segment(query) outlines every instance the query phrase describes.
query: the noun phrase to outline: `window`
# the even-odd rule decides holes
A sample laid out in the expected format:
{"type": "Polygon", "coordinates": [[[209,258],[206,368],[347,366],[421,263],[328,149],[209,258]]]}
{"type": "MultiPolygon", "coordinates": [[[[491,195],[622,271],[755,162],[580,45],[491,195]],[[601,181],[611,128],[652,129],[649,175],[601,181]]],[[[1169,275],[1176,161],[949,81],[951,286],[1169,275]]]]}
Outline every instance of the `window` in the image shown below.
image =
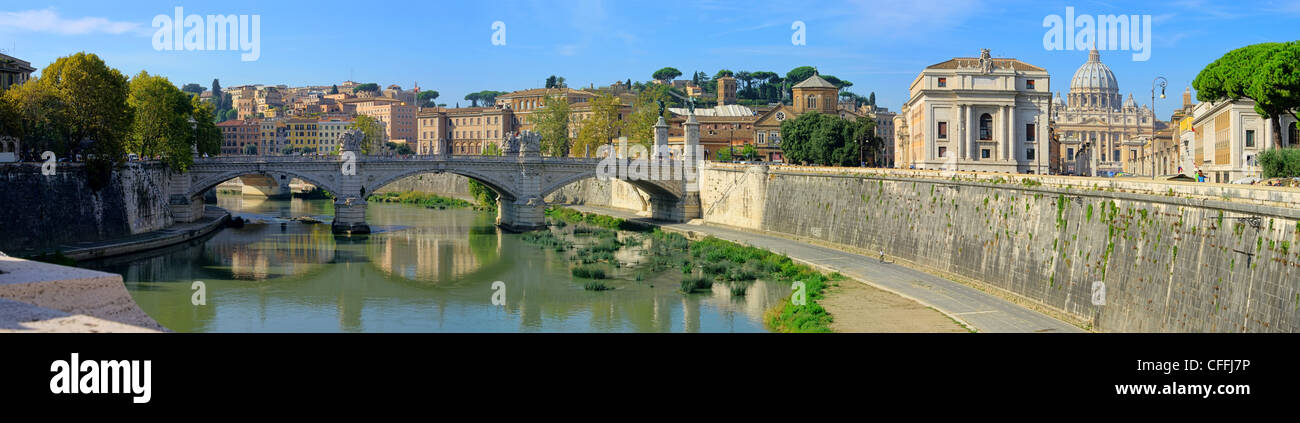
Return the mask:
{"type": "Polygon", "coordinates": [[[757,143],[760,144],[765,144],[765,133],[761,131],[760,130],[757,134],[757,143]]]}
{"type": "Polygon", "coordinates": [[[937,137],[939,139],[947,139],[948,135],[948,127],[947,122],[940,121],[942,122],[938,122],[937,137]]]}
{"type": "Polygon", "coordinates": [[[1290,145],[1297,145],[1298,139],[1296,138],[1300,137],[1300,122],[1298,122],[1293,124],[1289,130],[1287,141],[1290,145]]]}
{"type": "Polygon", "coordinates": [[[1029,160],[1035,160],[1035,149],[1030,148],[1026,150],[1026,159],[1029,160]]]}
{"type": "Polygon", "coordinates": [[[1120,156],[1120,150],[1116,149],[1114,150],[1113,151],[1113,161],[1117,162],[1121,161],[1120,156]]]}
{"type": "Polygon", "coordinates": [[[1255,147],[1255,130],[1247,130],[1245,134],[1245,148],[1251,148],[1255,147]]]}
{"type": "Polygon", "coordinates": [[[807,98],[806,107],[807,108],[811,109],[815,109],[817,106],[817,100],[816,96],[809,95],[807,98]]]}
{"type": "Polygon", "coordinates": [[[1035,80],[1029,79],[1030,80],[1026,80],[1026,88],[1030,90],[1031,90],[1035,89],[1035,80]]]}
{"type": "Polygon", "coordinates": [[[946,156],[947,152],[947,148],[941,146],[938,151],[940,152],[938,154],[940,158],[944,158],[946,156]]]}
{"type": "Polygon", "coordinates": [[[982,115],[979,119],[979,126],[980,140],[991,140],[992,128],[992,119],[991,115],[986,113],[982,115]]]}
{"type": "Polygon", "coordinates": [[[1068,148],[1067,151],[1067,160],[1074,160],[1075,156],[1075,153],[1073,148],[1068,148]]]}
{"type": "Polygon", "coordinates": [[[1026,124],[1026,141],[1035,141],[1035,137],[1036,133],[1035,128],[1035,124],[1026,124]]]}
{"type": "Polygon", "coordinates": [[[989,149],[981,149],[981,158],[983,159],[987,159],[991,157],[991,150],[989,149]]]}
{"type": "Polygon", "coordinates": [[[1136,159],[1137,157],[1137,150],[1135,149],[1131,149],[1130,152],[1130,160],[1136,159]]]}
{"type": "Polygon", "coordinates": [[[937,81],[937,86],[940,87],[946,87],[946,78],[940,77],[937,81]]]}

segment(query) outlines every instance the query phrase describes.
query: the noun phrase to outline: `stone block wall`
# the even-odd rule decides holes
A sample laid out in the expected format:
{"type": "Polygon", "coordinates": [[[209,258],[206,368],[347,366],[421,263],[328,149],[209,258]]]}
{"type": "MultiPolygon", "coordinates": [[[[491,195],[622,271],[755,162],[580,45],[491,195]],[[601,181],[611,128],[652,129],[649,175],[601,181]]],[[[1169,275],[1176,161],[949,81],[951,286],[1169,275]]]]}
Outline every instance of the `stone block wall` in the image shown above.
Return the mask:
{"type": "Polygon", "coordinates": [[[1300,332],[1300,209],[1275,206],[1300,200],[1300,191],[1272,191],[1241,201],[1196,192],[1240,190],[1249,188],[1201,186],[1175,187],[1172,195],[1159,183],[1131,192],[1079,184],[1067,186],[1027,182],[1014,175],[900,175],[835,168],[735,167],[714,165],[702,171],[704,221],[807,238],[873,252],[883,248],[888,254],[941,271],[989,284],[1093,324],[1098,330],[1124,332],[1300,332]],[[1093,281],[1105,283],[1105,305],[1092,304],[1093,281]],[[1272,198],[1267,204],[1252,199],[1258,196],[1272,198]]]}
{"type": "Polygon", "coordinates": [[[147,232],[164,228],[172,223],[167,194],[169,183],[167,170],[158,163],[130,163],[114,172],[107,186],[95,192],[87,186],[84,168],[79,164],[59,163],[54,176],[42,176],[40,164],[0,164],[0,215],[0,251],[13,252],[48,249],[67,242],[100,240],[147,232]]]}

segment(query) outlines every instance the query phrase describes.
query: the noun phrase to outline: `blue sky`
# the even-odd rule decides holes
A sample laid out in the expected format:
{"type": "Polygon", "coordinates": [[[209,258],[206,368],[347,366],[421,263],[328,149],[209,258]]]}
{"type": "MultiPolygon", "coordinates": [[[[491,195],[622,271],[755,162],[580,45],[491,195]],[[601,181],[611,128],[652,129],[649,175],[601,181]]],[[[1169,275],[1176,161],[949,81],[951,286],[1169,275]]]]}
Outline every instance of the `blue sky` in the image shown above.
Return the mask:
{"type": "Polygon", "coordinates": [[[43,67],[57,57],[81,51],[95,53],[130,76],[142,70],[168,77],[178,85],[195,81],[207,87],[215,77],[225,86],[252,84],[324,85],[349,80],[410,87],[414,82],[443,94],[437,101],[455,105],[467,92],[534,88],[552,74],[566,77],[570,86],[604,85],[628,79],[647,80],[655,69],[672,65],[687,74],[699,69],[711,75],[719,69],[784,72],[806,64],[856,84],[849,90],[864,95],[875,91],[880,105],[896,110],[906,98],[908,86],[923,67],[955,57],[971,57],[989,47],[995,57],[1014,57],[1049,70],[1053,91],[1067,92],[1071,75],[1086,59],[1087,51],[1048,51],[1043,45],[1045,16],[1066,14],[1066,6],[1074,7],[1076,15],[1152,15],[1150,60],[1133,62],[1130,51],[1102,51],[1102,59],[1116,72],[1123,94],[1132,93],[1141,104],[1149,103],[1151,80],[1159,74],[1169,79],[1169,99],[1156,101],[1161,117],[1179,104],[1182,91],[1205,65],[1232,49],[1253,43],[1300,40],[1300,0],[1247,2],[1195,0],[1101,2],[941,0],[870,1],[609,1],[587,0],[515,1],[225,1],[198,2],[152,1],[107,2],[95,1],[9,2],[0,8],[0,50],[43,67]],[[156,51],[153,46],[155,15],[172,15],[178,5],[188,14],[261,15],[260,59],[244,63],[234,51],[156,51]],[[805,23],[805,46],[791,43],[793,21],[805,23]],[[492,45],[495,20],[506,23],[505,46],[492,45]]]}

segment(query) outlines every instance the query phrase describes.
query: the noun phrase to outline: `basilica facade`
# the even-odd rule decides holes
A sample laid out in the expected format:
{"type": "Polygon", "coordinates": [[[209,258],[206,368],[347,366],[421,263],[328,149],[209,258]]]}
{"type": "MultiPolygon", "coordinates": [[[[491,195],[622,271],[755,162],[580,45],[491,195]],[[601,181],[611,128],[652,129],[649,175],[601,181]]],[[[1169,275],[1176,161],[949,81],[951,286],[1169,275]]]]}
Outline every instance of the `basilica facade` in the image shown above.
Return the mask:
{"type": "Polygon", "coordinates": [[[1166,123],[1155,120],[1153,111],[1146,106],[1139,106],[1131,93],[1125,98],[1121,95],[1115,75],[1101,60],[1099,51],[1090,50],[1088,60],[1073,74],[1068,95],[1064,99],[1058,92],[1053,101],[1052,116],[1054,133],[1060,138],[1059,159],[1064,173],[1082,174],[1094,166],[1097,173],[1101,174],[1124,171],[1123,164],[1141,155],[1153,132],[1157,133],[1167,127],[1166,123]]]}

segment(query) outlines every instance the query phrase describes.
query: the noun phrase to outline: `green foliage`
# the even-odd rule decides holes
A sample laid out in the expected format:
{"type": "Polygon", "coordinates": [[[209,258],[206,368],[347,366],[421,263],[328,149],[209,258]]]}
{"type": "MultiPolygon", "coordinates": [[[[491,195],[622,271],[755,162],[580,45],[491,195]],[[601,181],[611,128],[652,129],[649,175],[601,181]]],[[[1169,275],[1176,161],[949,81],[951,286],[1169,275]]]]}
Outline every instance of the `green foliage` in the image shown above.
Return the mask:
{"type": "MultiPolygon", "coordinates": [[[[223,138],[219,128],[215,124],[215,106],[210,103],[201,101],[197,96],[192,96],[191,105],[193,125],[193,135],[196,151],[200,154],[219,155],[223,138]]],[[[256,145],[249,144],[253,151],[244,153],[252,155],[256,153],[256,145]]]]}
{"type": "Polygon", "coordinates": [[[606,279],[607,276],[605,272],[601,267],[594,265],[587,265],[585,264],[574,267],[571,271],[573,276],[582,278],[599,279],[606,279]]]}
{"type": "Polygon", "coordinates": [[[603,281],[594,281],[588,282],[584,284],[584,289],[588,291],[601,291],[612,290],[613,288],[607,285],[603,281]]]}
{"type": "Polygon", "coordinates": [[[1279,117],[1284,114],[1295,116],[1295,110],[1300,108],[1300,40],[1281,43],[1263,43],[1246,46],[1229,52],[1209,65],[1200,72],[1193,82],[1199,100],[1210,102],[1248,98],[1255,101],[1257,114],[1272,121],[1274,133],[1274,147],[1281,148],[1281,129],[1279,117]]]}
{"type": "Polygon", "coordinates": [[[569,137],[571,113],[569,102],[564,97],[545,97],[543,107],[532,113],[529,117],[535,131],[541,135],[540,146],[542,154],[554,157],[563,157],[569,155],[570,141],[569,137]]]}
{"type": "Polygon", "coordinates": [[[497,206],[497,195],[495,191],[490,188],[485,184],[474,179],[469,179],[468,184],[468,189],[470,193],[475,199],[479,206],[489,210],[495,210],[497,206]]]}
{"type": "Polygon", "coordinates": [[[371,92],[379,92],[381,87],[376,83],[363,83],[353,87],[353,93],[364,91],[371,92]]]}
{"type": "MultiPolygon", "coordinates": [[[[368,115],[361,114],[356,116],[353,122],[348,128],[362,131],[363,139],[360,143],[359,149],[361,154],[368,155],[375,153],[379,146],[381,146],[385,138],[385,133],[379,122],[372,117],[368,115]]],[[[340,143],[339,148],[343,147],[340,143]]]]}
{"type": "Polygon", "coordinates": [[[572,248],[573,243],[567,240],[557,236],[549,230],[540,230],[524,233],[521,237],[524,242],[560,251],[572,248]]]}
{"type": "Polygon", "coordinates": [[[714,155],[715,160],[724,162],[728,162],[733,160],[731,149],[727,148],[720,148],[714,155]]]}
{"type": "Polygon", "coordinates": [[[691,293],[711,289],[713,281],[709,279],[701,277],[684,277],[680,284],[680,291],[684,293],[691,293]]]}
{"type": "Polygon", "coordinates": [[[162,156],[165,164],[174,171],[185,172],[193,162],[194,132],[188,121],[192,112],[190,96],[179,90],[164,77],[151,75],[143,71],[130,80],[130,92],[128,103],[134,111],[134,119],[131,134],[127,140],[126,151],[145,157],[162,156]]]}
{"type": "Polygon", "coordinates": [[[619,119],[619,99],[611,95],[602,93],[590,101],[590,114],[584,119],[576,139],[573,143],[571,154],[578,157],[591,157],[595,156],[600,145],[606,144],[619,135],[626,121],[619,119]]]}
{"type": "Polygon", "coordinates": [[[429,90],[425,90],[417,94],[417,104],[421,107],[436,107],[436,100],[440,95],[438,91],[429,90]]]}
{"type": "Polygon", "coordinates": [[[428,208],[469,208],[475,205],[463,200],[445,197],[428,193],[413,191],[407,191],[405,192],[388,192],[372,195],[367,198],[367,202],[397,203],[419,205],[428,208]]]}
{"type": "Polygon", "coordinates": [[[665,81],[669,81],[683,74],[681,71],[675,68],[669,67],[665,67],[656,71],[652,74],[652,78],[656,80],[665,81]]]}
{"type": "Polygon", "coordinates": [[[1258,159],[1262,172],[1263,178],[1281,178],[1300,177],[1300,148],[1284,148],[1282,149],[1269,149],[1259,153],[1258,159]]]}
{"type": "MultiPolygon", "coordinates": [[[[662,84],[655,84],[639,93],[633,105],[633,110],[626,120],[623,132],[631,142],[638,143],[646,147],[647,152],[652,152],[653,145],[654,127],[660,117],[658,105],[659,100],[668,105],[672,100],[670,93],[670,86],[662,84]]],[[[667,121],[670,114],[665,107],[662,117],[667,121]]]]}
{"type": "Polygon", "coordinates": [[[851,121],[836,116],[813,112],[807,112],[794,119],[788,119],[780,125],[782,147],[788,162],[824,165],[850,166],[857,165],[865,153],[874,151],[884,142],[874,135],[874,120],[864,117],[851,121]]]}

